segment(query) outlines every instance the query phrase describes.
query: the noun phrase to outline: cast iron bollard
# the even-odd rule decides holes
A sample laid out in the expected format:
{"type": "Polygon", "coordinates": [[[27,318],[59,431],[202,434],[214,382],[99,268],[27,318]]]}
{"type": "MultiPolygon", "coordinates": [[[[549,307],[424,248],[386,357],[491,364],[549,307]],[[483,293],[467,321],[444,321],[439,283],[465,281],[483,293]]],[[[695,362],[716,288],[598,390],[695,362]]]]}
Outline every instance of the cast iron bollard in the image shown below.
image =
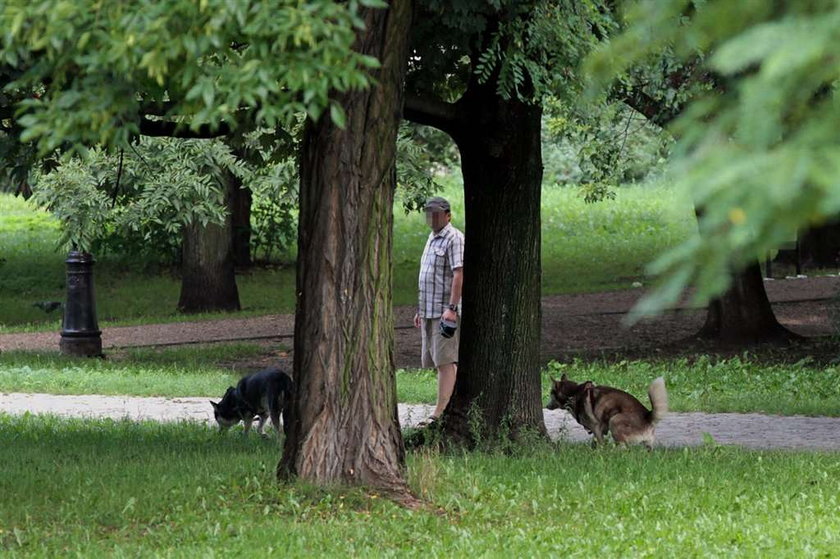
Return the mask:
{"type": "Polygon", "coordinates": [[[93,357],[98,357],[102,356],[101,332],[98,327],[96,312],[93,278],[93,265],[95,261],[90,254],[72,250],[68,255],[66,262],[67,297],[62,325],[60,345],[61,353],[74,356],[93,357]]]}

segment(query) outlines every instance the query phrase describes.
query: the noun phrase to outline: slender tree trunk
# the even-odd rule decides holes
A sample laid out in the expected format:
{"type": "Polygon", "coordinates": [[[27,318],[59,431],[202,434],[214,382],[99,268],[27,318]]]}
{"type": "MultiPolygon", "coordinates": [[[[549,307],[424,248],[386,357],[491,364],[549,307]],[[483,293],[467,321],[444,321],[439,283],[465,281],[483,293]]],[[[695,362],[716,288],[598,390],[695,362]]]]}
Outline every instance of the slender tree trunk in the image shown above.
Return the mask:
{"type": "Polygon", "coordinates": [[[404,447],[398,419],[393,348],[392,267],[391,263],[396,136],[400,116],[412,3],[407,0],[394,0],[388,9],[362,9],[366,27],[357,40],[356,49],[382,60],[382,67],[375,73],[376,85],[367,90],[335,95],[347,115],[346,129],[337,128],[327,117],[308,125],[302,147],[294,369],[296,392],[293,402],[294,417],[277,473],[281,478],[294,476],[319,484],[362,484],[378,487],[393,495],[409,498],[404,476],[404,447]]]}
{"type": "MultiPolygon", "coordinates": [[[[224,225],[209,224],[205,226],[195,223],[185,226],[183,231],[182,252],[182,281],[178,308],[180,312],[189,313],[241,310],[237,286],[235,281],[231,226],[231,218],[229,214],[224,225]]],[[[226,180],[226,206],[230,207],[230,197],[234,184],[233,180],[226,180]]]]}
{"type": "Polygon", "coordinates": [[[252,194],[250,189],[242,185],[238,177],[234,177],[236,181],[232,193],[232,199],[231,208],[234,263],[237,268],[249,268],[252,264],[250,244],[251,236],[251,227],[250,220],[251,214],[252,194]]]}
{"type": "Polygon", "coordinates": [[[480,84],[473,82],[464,96],[457,104],[459,125],[454,134],[461,153],[466,212],[463,308],[460,360],[455,391],[444,415],[444,428],[450,436],[469,442],[473,440],[476,417],[483,437],[503,435],[515,438],[524,430],[545,434],[541,399],[539,353],[541,330],[541,298],[540,207],[542,172],[540,126],[542,108],[515,100],[504,100],[496,94],[494,82],[480,84]]]}
{"type": "Polygon", "coordinates": [[[729,345],[790,340],[799,337],[780,324],[773,313],[762,279],[760,265],[756,262],[734,276],[730,287],[724,295],[710,302],[707,312],[706,322],[696,337],[729,345]]]}

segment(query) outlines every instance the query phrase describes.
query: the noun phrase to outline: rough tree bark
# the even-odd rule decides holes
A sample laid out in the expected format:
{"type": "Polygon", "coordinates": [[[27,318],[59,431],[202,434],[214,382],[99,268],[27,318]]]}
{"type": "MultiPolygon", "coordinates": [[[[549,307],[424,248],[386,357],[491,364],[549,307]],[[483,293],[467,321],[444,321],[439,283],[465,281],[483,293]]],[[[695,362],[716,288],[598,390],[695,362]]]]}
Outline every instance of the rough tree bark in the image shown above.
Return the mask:
{"type": "MultiPolygon", "coordinates": [[[[223,225],[211,224],[204,226],[198,223],[193,223],[184,227],[182,239],[182,279],[178,310],[185,313],[240,310],[240,302],[235,278],[231,218],[229,213],[223,225]]],[[[232,175],[225,180],[226,194],[226,207],[230,208],[230,201],[232,190],[235,186],[232,175]]]]}
{"type": "Polygon", "coordinates": [[[355,49],[378,58],[383,66],[375,72],[376,85],[366,90],[335,95],[348,117],[343,131],[326,118],[308,125],[302,146],[294,368],[296,391],[293,401],[294,417],[277,473],[282,478],[293,476],[318,484],[358,484],[375,486],[399,498],[411,499],[404,478],[404,447],[398,419],[393,348],[392,272],[391,260],[396,138],[402,103],[402,92],[412,5],[409,0],[394,0],[388,9],[363,9],[366,30],[358,36],[355,49]]]}

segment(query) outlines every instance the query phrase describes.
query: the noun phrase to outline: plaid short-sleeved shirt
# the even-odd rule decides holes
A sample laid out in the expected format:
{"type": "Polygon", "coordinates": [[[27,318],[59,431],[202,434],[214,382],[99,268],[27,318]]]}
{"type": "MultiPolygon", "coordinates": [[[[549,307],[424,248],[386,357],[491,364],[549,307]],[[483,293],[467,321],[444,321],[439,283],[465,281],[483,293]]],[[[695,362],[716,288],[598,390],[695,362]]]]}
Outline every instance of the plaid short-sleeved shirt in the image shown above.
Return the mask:
{"type": "Polygon", "coordinates": [[[448,224],[437,233],[431,231],[422,256],[419,277],[419,305],[418,310],[420,317],[429,319],[440,317],[444,309],[449,305],[453,275],[453,270],[463,267],[464,241],[464,234],[448,224]]]}

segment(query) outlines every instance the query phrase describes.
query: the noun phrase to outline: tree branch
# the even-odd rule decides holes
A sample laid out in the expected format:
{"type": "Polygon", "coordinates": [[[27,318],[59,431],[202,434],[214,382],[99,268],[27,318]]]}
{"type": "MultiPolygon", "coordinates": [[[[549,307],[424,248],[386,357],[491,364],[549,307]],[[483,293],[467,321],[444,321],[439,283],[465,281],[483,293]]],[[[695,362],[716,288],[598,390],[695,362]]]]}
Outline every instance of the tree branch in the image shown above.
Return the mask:
{"type": "Polygon", "coordinates": [[[213,128],[207,125],[203,125],[196,130],[191,129],[182,123],[177,123],[169,121],[151,120],[143,116],[140,122],[140,131],[141,135],[157,137],[169,137],[187,139],[210,139],[229,135],[232,131],[229,125],[222,123],[217,128],[213,128]]]}
{"type": "Polygon", "coordinates": [[[423,97],[415,95],[406,95],[403,111],[404,118],[414,123],[431,126],[451,135],[455,128],[457,112],[454,104],[445,102],[428,97],[423,97]]]}
{"type": "Polygon", "coordinates": [[[668,106],[664,103],[650,96],[639,88],[635,88],[629,89],[623,86],[614,89],[611,96],[615,99],[622,101],[633,109],[645,116],[650,122],[662,128],[666,127],[679,116],[683,108],[680,106],[668,106]]]}

